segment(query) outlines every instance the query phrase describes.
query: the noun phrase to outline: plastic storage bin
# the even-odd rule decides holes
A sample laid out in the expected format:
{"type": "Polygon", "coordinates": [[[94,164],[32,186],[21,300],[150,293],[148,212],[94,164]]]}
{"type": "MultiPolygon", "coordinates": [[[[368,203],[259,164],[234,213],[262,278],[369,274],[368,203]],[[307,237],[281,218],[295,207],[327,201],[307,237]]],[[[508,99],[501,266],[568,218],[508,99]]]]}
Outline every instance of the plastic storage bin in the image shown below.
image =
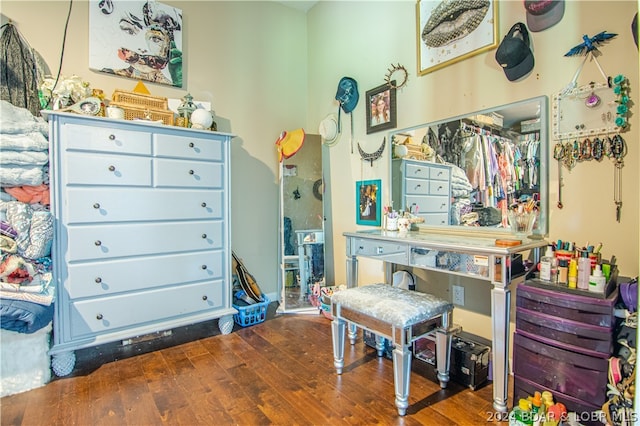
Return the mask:
{"type": "MultiPolygon", "coordinates": [[[[251,305],[241,306],[234,303],[231,305],[239,312],[233,316],[235,323],[243,327],[245,327],[264,322],[266,318],[268,306],[270,302],[269,298],[264,294],[262,294],[263,302],[259,302],[251,305]]],[[[244,295],[244,292],[240,290],[239,295],[244,295]]]]}

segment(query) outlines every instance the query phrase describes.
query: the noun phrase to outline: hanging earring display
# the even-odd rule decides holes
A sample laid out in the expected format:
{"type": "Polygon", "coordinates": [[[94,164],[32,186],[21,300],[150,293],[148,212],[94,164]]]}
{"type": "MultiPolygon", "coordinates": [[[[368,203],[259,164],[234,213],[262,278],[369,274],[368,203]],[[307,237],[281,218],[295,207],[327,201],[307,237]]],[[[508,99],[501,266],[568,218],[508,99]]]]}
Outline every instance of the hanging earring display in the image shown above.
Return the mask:
{"type": "Polygon", "coordinates": [[[358,149],[362,160],[369,161],[372,168],[373,164],[373,161],[378,159],[381,157],[385,147],[386,143],[386,138],[385,136],[381,145],[375,152],[371,153],[366,153],[361,147],[359,141],[358,144],[358,149]]]}

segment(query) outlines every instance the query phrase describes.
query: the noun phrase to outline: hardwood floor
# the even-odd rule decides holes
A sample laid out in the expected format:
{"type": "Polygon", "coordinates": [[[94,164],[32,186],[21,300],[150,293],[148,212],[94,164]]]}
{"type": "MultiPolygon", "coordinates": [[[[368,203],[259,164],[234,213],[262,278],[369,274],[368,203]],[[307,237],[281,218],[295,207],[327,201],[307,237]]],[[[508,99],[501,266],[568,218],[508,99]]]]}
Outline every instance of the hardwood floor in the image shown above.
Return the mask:
{"type": "Polygon", "coordinates": [[[492,388],[491,383],[474,391],[452,382],[442,391],[431,373],[418,360],[413,362],[409,406],[406,417],[398,417],[394,402],[393,371],[391,360],[377,357],[374,350],[360,341],[354,346],[346,345],[344,374],[337,376],[333,366],[330,321],[319,315],[279,315],[260,324],[245,328],[236,327],[230,335],[219,335],[216,320],[175,330],[171,336],[125,346],[113,344],[77,351],[76,369],[69,376],[54,379],[44,387],[0,399],[1,425],[228,425],[337,425],[344,424],[367,425],[476,425],[496,422],[492,404],[492,388]]]}

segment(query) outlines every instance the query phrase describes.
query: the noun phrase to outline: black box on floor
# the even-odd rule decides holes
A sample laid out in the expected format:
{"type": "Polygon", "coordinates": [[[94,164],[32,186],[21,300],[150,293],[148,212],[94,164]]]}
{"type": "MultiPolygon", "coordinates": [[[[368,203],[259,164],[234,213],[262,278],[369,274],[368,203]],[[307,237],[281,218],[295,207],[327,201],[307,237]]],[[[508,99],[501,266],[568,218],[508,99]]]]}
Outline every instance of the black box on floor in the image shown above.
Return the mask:
{"type": "MultiPolygon", "coordinates": [[[[486,339],[463,332],[460,332],[452,337],[452,346],[450,362],[450,376],[451,380],[475,390],[489,380],[489,375],[491,352],[490,342],[486,339]]],[[[436,346],[435,341],[429,338],[423,338],[414,342],[414,355],[417,359],[425,362],[431,365],[434,370],[436,369],[436,346]]]]}

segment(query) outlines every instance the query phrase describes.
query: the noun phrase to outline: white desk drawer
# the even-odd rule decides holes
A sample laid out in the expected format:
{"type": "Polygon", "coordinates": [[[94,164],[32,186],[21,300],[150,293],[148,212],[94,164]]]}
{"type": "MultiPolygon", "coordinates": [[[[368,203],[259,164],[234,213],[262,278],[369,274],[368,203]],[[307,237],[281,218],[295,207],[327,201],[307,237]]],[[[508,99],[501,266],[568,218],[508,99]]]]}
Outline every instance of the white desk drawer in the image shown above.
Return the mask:
{"type": "Polygon", "coordinates": [[[223,296],[225,292],[221,281],[191,284],[142,292],[78,301],[70,303],[69,312],[69,322],[71,330],[71,338],[87,337],[93,334],[113,331],[119,328],[134,326],[139,326],[155,321],[168,319],[174,317],[187,315],[197,312],[216,309],[224,306],[223,296]]]}
{"type": "Polygon", "coordinates": [[[157,134],[154,138],[154,152],[156,156],[163,157],[175,157],[213,161],[222,161],[223,157],[223,144],[221,140],[202,139],[194,136],[187,137],[168,134],[157,134]]]}
{"type": "Polygon", "coordinates": [[[67,193],[67,201],[65,205],[65,223],[71,224],[86,223],[116,222],[142,220],[148,221],[159,220],[210,219],[221,219],[223,214],[223,191],[187,190],[157,189],[151,190],[144,188],[70,188],[67,193]]]}
{"type": "Polygon", "coordinates": [[[68,236],[68,246],[67,257],[76,261],[106,259],[131,256],[138,256],[176,252],[209,250],[222,248],[224,243],[223,221],[208,221],[206,222],[178,222],[81,226],[71,226],[67,228],[68,236]]]}
{"type": "Polygon", "coordinates": [[[151,159],[142,157],[125,156],[117,155],[98,155],[86,153],[71,152],[67,154],[66,163],[62,172],[65,178],[65,184],[70,185],[114,185],[151,186],[151,159]]]}
{"type": "Polygon", "coordinates": [[[151,155],[151,135],[147,132],[126,130],[96,125],[87,126],[72,124],[66,124],[62,126],[62,140],[64,141],[66,149],[89,151],[93,151],[147,155],[151,155]]]}
{"type": "Polygon", "coordinates": [[[219,279],[224,278],[223,251],[204,251],[206,252],[176,254],[139,258],[131,258],[70,265],[65,284],[70,299],[112,295],[117,293],[147,289],[172,285],[183,282],[192,282],[219,279]],[[135,280],[131,276],[131,271],[135,271],[135,280]]]}
{"type": "Polygon", "coordinates": [[[350,255],[362,256],[376,258],[380,260],[402,264],[407,264],[408,260],[407,245],[390,242],[361,239],[351,239],[350,255]]]}
{"type": "Polygon", "coordinates": [[[201,162],[180,160],[162,159],[156,159],[154,162],[154,183],[156,186],[171,187],[198,187],[219,188],[223,188],[223,177],[224,165],[221,163],[201,162]]]}

